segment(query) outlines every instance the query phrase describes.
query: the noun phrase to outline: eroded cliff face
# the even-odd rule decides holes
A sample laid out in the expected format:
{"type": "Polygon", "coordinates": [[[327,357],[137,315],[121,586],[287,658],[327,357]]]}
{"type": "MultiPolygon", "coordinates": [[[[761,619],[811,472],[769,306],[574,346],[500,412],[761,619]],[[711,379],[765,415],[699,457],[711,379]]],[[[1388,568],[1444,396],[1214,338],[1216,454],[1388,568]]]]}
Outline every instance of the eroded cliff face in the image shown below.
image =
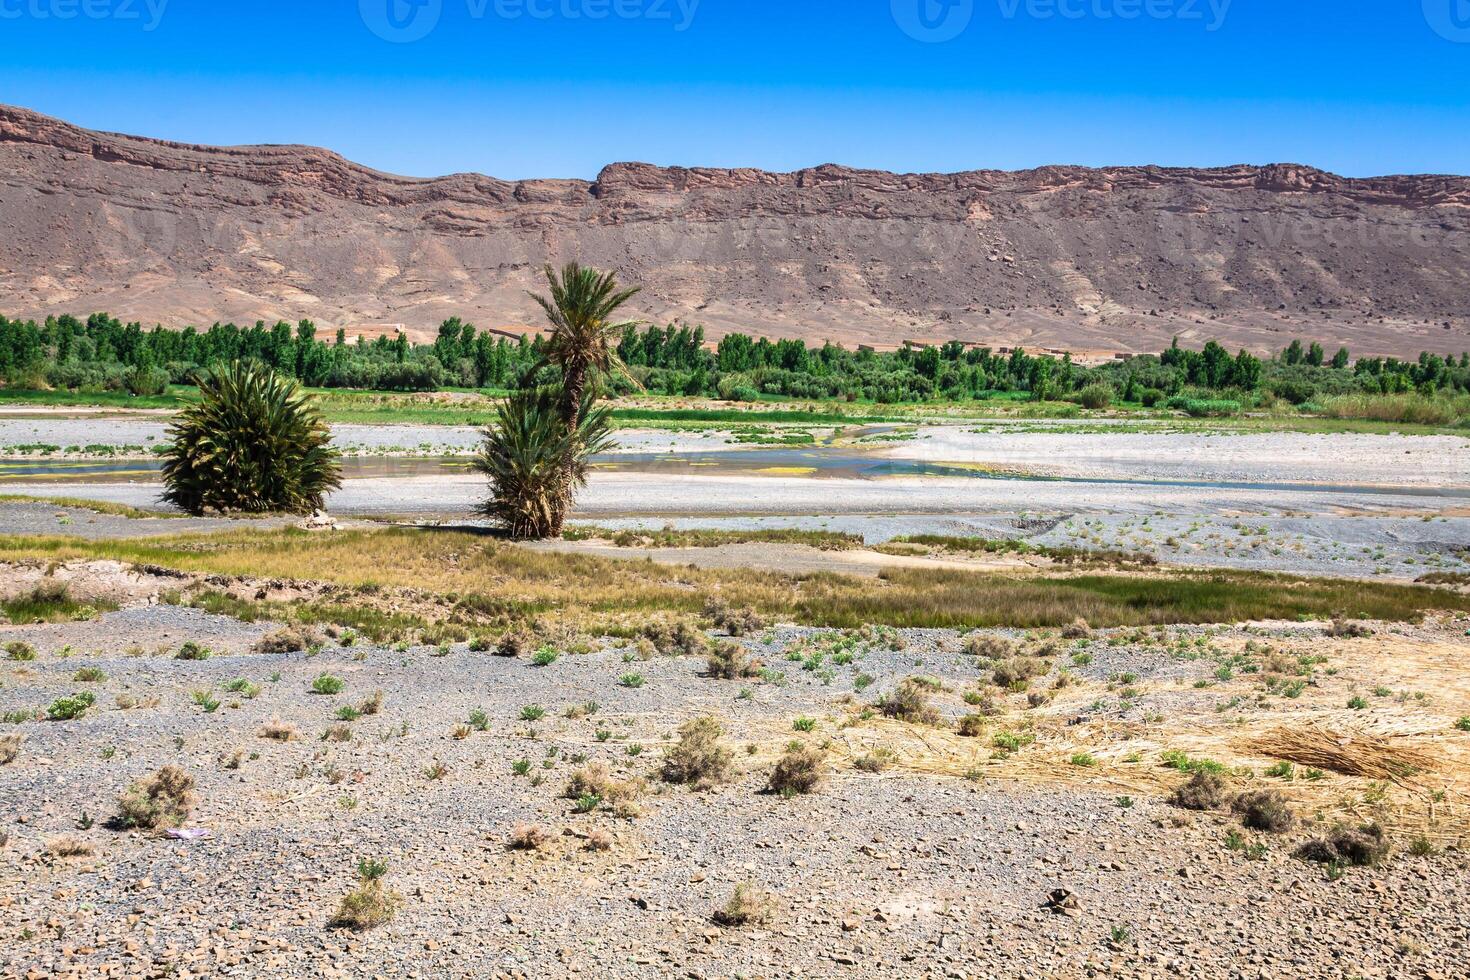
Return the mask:
{"type": "Polygon", "coordinates": [[[1205,169],[1048,167],[1022,172],[895,174],[827,165],[793,173],[613,164],[593,180],[504,181],[471,173],[419,180],[376,172],[323,149],[302,146],[206,147],[89,131],[20,108],[0,108],[0,310],[12,316],[107,310],[124,318],[171,324],[311,318],[324,328],[402,325],[423,336],[452,314],[486,327],[516,327],[537,322],[527,296],[542,263],[575,259],[613,269],[644,289],[641,312],[649,319],[687,318],[708,328],[882,345],[948,338],[1080,350],[1156,350],[1175,334],[1269,350],[1297,335],[1351,345],[1358,354],[1470,348],[1470,177],[1418,176],[1348,179],[1296,164],[1205,169]]]}

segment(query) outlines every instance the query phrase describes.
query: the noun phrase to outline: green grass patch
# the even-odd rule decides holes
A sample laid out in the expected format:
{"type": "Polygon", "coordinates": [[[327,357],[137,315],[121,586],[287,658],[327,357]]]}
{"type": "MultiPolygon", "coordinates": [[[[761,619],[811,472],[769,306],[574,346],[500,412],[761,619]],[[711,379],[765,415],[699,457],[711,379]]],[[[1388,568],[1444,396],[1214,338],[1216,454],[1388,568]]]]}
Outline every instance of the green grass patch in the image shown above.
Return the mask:
{"type": "Polygon", "coordinates": [[[0,602],[0,609],[12,624],[59,623],[89,620],[101,612],[114,610],[118,607],[113,603],[97,600],[90,603],[79,602],[72,598],[66,585],[55,582],[45,582],[18,596],[0,602]]]}
{"type": "Polygon", "coordinates": [[[18,494],[0,494],[0,502],[35,503],[64,508],[85,510],[95,513],[137,519],[167,518],[174,519],[187,516],[179,512],[149,511],[122,504],[71,497],[54,497],[18,494]]]}
{"type": "Polygon", "coordinates": [[[829,551],[852,550],[863,547],[864,541],[860,535],[818,530],[786,529],[719,530],[694,529],[680,530],[669,528],[657,530],[617,530],[594,526],[569,527],[562,535],[567,541],[606,540],[619,547],[662,548],[683,547],[709,548],[732,544],[759,543],[803,545],[829,551]]]}

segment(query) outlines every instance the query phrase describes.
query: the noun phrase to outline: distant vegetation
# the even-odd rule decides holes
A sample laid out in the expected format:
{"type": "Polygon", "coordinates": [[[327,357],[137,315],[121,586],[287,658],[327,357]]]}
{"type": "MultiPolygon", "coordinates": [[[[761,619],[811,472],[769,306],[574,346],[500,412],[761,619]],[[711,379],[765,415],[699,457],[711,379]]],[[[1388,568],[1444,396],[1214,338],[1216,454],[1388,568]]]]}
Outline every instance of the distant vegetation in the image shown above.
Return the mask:
{"type": "MultiPolygon", "coordinates": [[[[1470,354],[1421,354],[1415,361],[1365,357],[1354,362],[1346,348],[1329,354],[1321,344],[1296,341],[1268,360],[1212,342],[1197,351],[1175,345],[1165,351],[1087,369],[1067,357],[1037,356],[1018,350],[1002,353],[959,343],[884,352],[730,334],[709,350],[701,326],[642,327],[619,324],[608,349],[626,369],[602,374],[605,391],[622,395],[642,388],[654,394],[713,397],[745,402],[784,397],[888,404],[1001,399],[1072,402],[1094,411],[1118,405],[1172,410],[1203,418],[1281,407],[1345,418],[1451,425],[1470,416],[1470,354]]],[[[539,338],[514,340],[480,331],[456,318],[444,321],[433,344],[412,344],[404,336],[349,343],[342,331],[324,341],[311,323],[149,330],[97,313],[83,321],[70,316],[50,317],[43,324],[0,319],[0,381],[8,388],[130,393],[143,398],[163,393],[169,384],[193,384],[199,366],[240,359],[257,360],[311,387],[424,392],[445,387],[512,389],[560,385],[561,367],[539,338]]]]}

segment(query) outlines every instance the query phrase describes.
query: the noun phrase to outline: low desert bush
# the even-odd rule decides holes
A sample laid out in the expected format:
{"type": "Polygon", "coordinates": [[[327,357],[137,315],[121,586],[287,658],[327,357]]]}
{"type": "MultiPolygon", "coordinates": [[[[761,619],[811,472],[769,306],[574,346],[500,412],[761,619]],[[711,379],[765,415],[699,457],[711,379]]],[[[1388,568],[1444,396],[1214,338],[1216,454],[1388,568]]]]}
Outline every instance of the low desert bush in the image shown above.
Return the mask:
{"type": "Polygon", "coordinates": [[[761,661],[752,658],[741,644],[728,641],[719,641],[714,644],[708,657],[707,666],[709,675],[714,678],[729,680],[747,679],[759,676],[762,668],[761,661]]]}
{"type": "Polygon", "coordinates": [[[76,837],[65,836],[49,840],[46,849],[48,854],[54,857],[61,858],[90,857],[95,854],[95,848],[91,843],[76,837]]]}
{"type": "Polygon", "coordinates": [[[746,636],[766,628],[767,623],[752,607],[732,608],[723,600],[717,597],[712,597],[707,601],[704,611],[705,616],[711,619],[715,627],[734,637],[746,636]]]}
{"type": "Polygon", "coordinates": [[[0,737],[0,765],[10,764],[18,757],[21,745],[23,741],[23,736],[16,734],[7,734],[0,737]]]}
{"type": "Polygon", "coordinates": [[[995,664],[992,670],[992,682],[999,687],[1010,689],[1024,686],[1031,680],[1044,674],[1049,670],[1048,664],[1039,658],[1028,656],[1009,657],[995,664]]]}
{"type": "Polygon", "coordinates": [[[563,795],[567,799],[578,800],[588,797],[595,797],[604,802],[614,804],[637,800],[643,794],[644,786],[640,780],[631,779],[625,780],[615,778],[605,763],[593,762],[576,771],[570,779],[563,795]]]}
{"type": "Polygon", "coordinates": [[[961,717],[958,728],[958,733],[964,737],[981,737],[985,734],[987,727],[987,720],[985,716],[980,714],[971,714],[961,717]]]}
{"type": "Polygon", "coordinates": [[[521,823],[515,826],[512,831],[508,845],[512,850],[537,851],[545,847],[550,841],[550,834],[538,825],[521,823]]]}
{"type": "Polygon", "coordinates": [[[47,709],[47,718],[52,721],[65,721],[81,718],[95,703],[95,695],[90,692],[83,691],[69,696],[56,699],[47,709]]]}
{"type": "Polygon", "coordinates": [[[1014,651],[1014,644],[1004,637],[993,634],[975,633],[967,637],[963,649],[964,653],[971,656],[993,660],[999,660],[1011,656],[1014,651]]]}
{"type": "Polygon", "coordinates": [[[1193,774],[1189,780],[1177,789],[1170,799],[1173,804],[1184,809],[1203,811],[1217,809],[1224,804],[1226,796],[1226,783],[1224,777],[1216,773],[1200,771],[1193,774]]]}
{"type": "Polygon", "coordinates": [[[1079,618],[1061,630],[1061,637],[1069,640],[1090,638],[1093,632],[1085,619],[1079,618]]]}
{"type": "Polygon", "coordinates": [[[778,762],[768,781],[768,789],[772,792],[785,796],[810,793],[819,786],[824,776],[825,753],[818,748],[793,743],[778,762]]]}
{"type": "Polygon", "coordinates": [[[315,629],[302,625],[288,625],[263,637],[254,644],[253,651],[259,654],[281,654],[307,651],[321,643],[322,639],[315,629]]]}
{"type": "Polygon", "coordinates": [[[1386,858],[1390,850],[1390,846],[1382,827],[1376,824],[1366,824],[1357,828],[1337,827],[1324,837],[1305,841],[1295,852],[1296,856],[1305,860],[1328,864],[1341,864],[1357,866],[1371,866],[1379,863],[1386,858]]]}
{"type": "Polygon", "coordinates": [[[713,921],[719,925],[729,927],[765,924],[774,915],[775,904],[772,897],[751,883],[741,883],[736,886],[730,899],[712,914],[713,921]]]}
{"type": "Polygon", "coordinates": [[[185,661],[200,661],[207,660],[212,655],[212,651],[193,641],[186,641],[175,654],[175,659],[185,661]]]}
{"type": "Polygon", "coordinates": [[[692,620],[659,618],[646,623],[639,629],[638,636],[653,646],[657,653],[667,656],[697,656],[703,654],[708,646],[708,638],[698,624],[692,620]]]}
{"type": "Polygon", "coordinates": [[[671,783],[690,785],[702,789],[718,784],[728,778],[734,754],[722,741],[723,729],[716,718],[705,716],[688,720],[679,729],[680,740],[665,754],[661,769],[662,779],[671,783]]]}
{"type": "Polygon", "coordinates": [[[534,650],[538,648],[534,637],[524,628],[517,627],[506,632],[500,639],[495,649],[495,655],[508,658],[521,658],[527,656],[534,650]]]}
{"type": "Polygon", "coordinates": [[[261,737],[275,741],[288,742],[297,738],[298,734],[295,726],[278,718],[274,718],[264,724],[260,732],[261,737]]]}
{"type": "Polygon", "coordinates": [[[855,768],[863,772],[880,773],[884,771],[897,760],[897,754],[892,750],[885,747],[878,747],[855,760],[853,764],[855,768]]]}
{"type": "Polygon", "coordinates": [[[329,923],[330,927],[364,931],[384,924],[394,917],[402,898],[386,887],[385,880],[388,869],[386,862],[367,860],[359,860],[357,868],[358,885],[342,899],[337,910],[329,923]]]}
{"type": "Polygon", "coordinates": [[[5,644],[6,659],[15,662],[34,662],[37,658],[36,650],[29,644],[22,641],[12,641],[5,644]]]}
{"type": "Polygon", "coordinates": [[[929,703],[929,688],[918,679],[908,678],[901,682],[898,686],[879,701],[876,706],[886,717],[894,718],[911,724],[938,725],[941,719],[940,712],[929,703]]]}
{"type": "Polygon", "coordinates": [[[1327,630],[1327,635],[1334,638],[1363,638],[1372,636],[1374,632],[1370,627],[1358,622],[1336,619],[1327,630]]]}
{"type": "Polygon", "coordinates": [[[1291,829],[1295,822],[1294,816],[1280,793],[1274,789],[1239,795],[1232,804],[1232,809],[1240,818],[1243,825],[1250,829],[1274,833],[1281,833],[1291,829]]]}
{"type": "Polygon", "coordinates": [[[187,819],[195,802],[193,777],[178,766],[168,765],[158,770],[153,776],[135,781],[119,796],[118,825],[123,828],[160,829],[179,826],[187,819]]]}

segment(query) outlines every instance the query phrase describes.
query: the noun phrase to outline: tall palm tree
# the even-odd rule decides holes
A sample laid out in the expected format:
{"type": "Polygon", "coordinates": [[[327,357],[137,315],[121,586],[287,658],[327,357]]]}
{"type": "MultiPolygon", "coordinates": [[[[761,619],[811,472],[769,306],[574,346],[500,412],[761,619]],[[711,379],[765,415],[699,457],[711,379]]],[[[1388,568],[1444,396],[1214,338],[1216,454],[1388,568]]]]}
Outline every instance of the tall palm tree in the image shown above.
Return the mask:
{"type": "Polygon", "coordinates": [[[620,373],[631,378],[617,353],[616,346],[624,331],[636,322],[612,322],[616,311],[639,292],[639,288],[619,289],[613,272],[604,273],[570,261],[559,274],[549,265],[544,268],[551,296],[532,295],[545,312],[553,330],[542,352],[545,362],[560,367],[563,377],[561,415],[568,428],[575,429],[586,404],[583,396],[593,372],[607,374],[620,373]]]}

